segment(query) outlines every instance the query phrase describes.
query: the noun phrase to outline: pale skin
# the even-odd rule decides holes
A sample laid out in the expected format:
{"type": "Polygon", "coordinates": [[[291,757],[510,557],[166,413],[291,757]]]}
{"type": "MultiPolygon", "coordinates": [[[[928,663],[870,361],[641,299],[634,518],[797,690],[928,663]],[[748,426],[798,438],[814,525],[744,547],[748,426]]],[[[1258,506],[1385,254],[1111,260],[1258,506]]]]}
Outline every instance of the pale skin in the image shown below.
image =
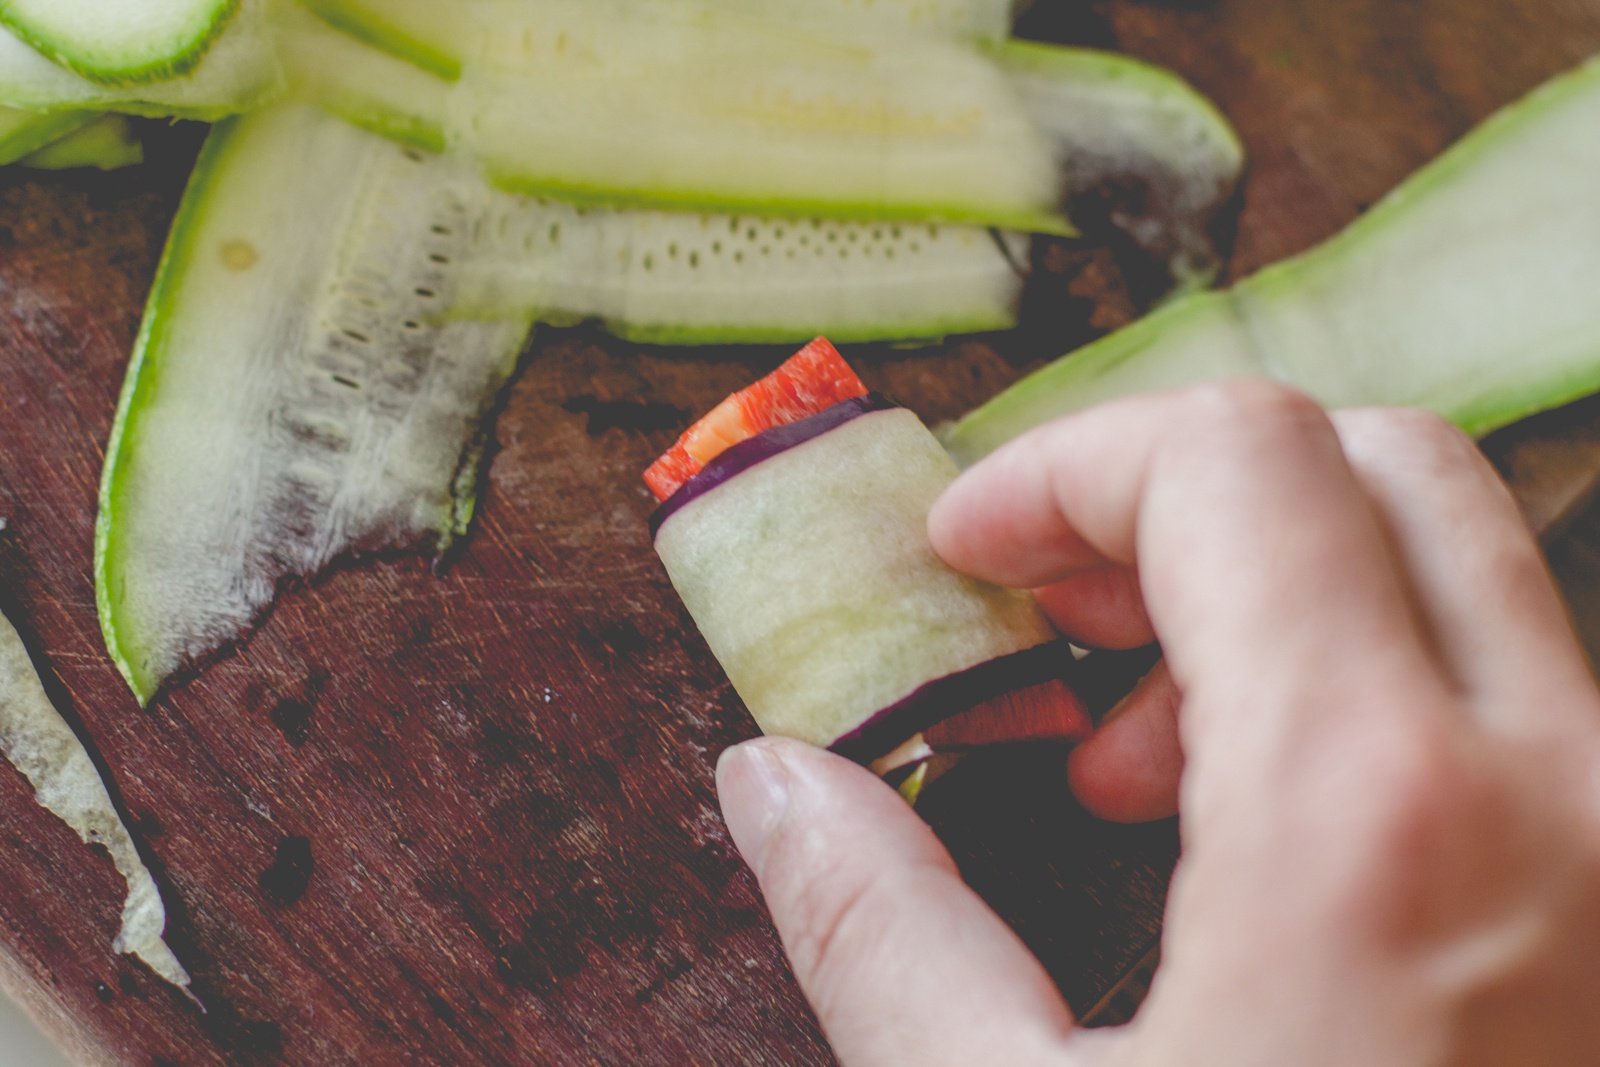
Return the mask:
{"type": "Polygon", "coordinates": [[[1075,794],[1103,817],[1134,822],[1182,812],[1183,851],[1168,903],[1161,972],[1134,1024],[1118,1030],[1081,1031],[1045,972],[1007,927],[962,883],[945,849],[909,807],[864,769],[794,742],[765,738],[730,749],[719,766],[718,784],[731,833],[758,878],[798,979],[844,1067],[1098,1065],[1352,1066],[1600,1064],[1600,699],[1530,532],[1495,473],[1466,438],[1429,414],[1370,410],[1327,415],[1301,396],[1265,383],[1235,383],[1128,400],[1043,426],[967,472],[933,509],[928,532],[951,565],[987,580],[1033,589],[1062,631],[1092,647],[1132,647],[1159,637],[1167,660],[1069,760],[1075,794]]]}

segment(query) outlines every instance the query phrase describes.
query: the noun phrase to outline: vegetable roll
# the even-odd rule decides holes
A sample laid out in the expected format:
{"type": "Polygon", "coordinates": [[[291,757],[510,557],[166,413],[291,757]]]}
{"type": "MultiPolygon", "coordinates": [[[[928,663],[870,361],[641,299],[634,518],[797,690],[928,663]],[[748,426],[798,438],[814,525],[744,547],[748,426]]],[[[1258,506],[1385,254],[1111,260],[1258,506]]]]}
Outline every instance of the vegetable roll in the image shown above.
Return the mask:
{"type": "Polygon", "coordinates": [[[923,729],[995,697],[1058,680],[1074,660],[1028,592],[991,586],[955,572],[936,556],[925,533],[931,504],[957,476],[957,467],[916,415],[867,390],[829,343],[819,338],[771,376],[721,405],[654,465],[645,478],[663,502],[652,520],[656,551],[702,633],[762,730],[833,749],[863,763],[883,756],[923,729]]]}

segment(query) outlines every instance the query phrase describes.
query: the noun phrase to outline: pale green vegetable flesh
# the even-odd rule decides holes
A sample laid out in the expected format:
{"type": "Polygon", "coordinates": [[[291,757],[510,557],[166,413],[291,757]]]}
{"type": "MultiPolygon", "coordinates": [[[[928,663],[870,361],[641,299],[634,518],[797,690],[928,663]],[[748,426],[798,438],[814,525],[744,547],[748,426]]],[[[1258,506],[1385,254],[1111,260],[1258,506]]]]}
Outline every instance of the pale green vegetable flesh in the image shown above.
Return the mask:
{"type": "MultiPolygon", "coordinates": [[[[445,141],[479,163],[496,183],[515,191],[589,203],[782,215],[962,222],[1055,233],[1069,230],[1060,214],[1061,178],[1048,141],[1035,127],[998,65],[981,47],[963,40],[922,34],[890,42],[796,32],[794,27],[727,15],[709,3],[628,6],[618,0],[528,0],[511,6],[474,5],[464,14],[462,32],[475,32],[460,81],[441,82],[445,141]]],[[[398,99],[384,100],[391,84],[382,80],[362,87],[367,96],[404,115],[414,84],[400,85],[398,99]]]]}
{"type": "Polygon", "coordinates": [[[283,89],[273,35],[268,29],[267,0],[245,0],[234,17],[192,70],[182,75],[135,85],[105,86],[54,63],[10,31],[0,26],[0,104],[40,111],[73,108],[119,111],[138,114],[211,120],[260,106],[283,89]]]}
{"type": "Polygon", "coordinates": [[[967,416],[943,436],[956,460],[967,465],[1034,426],[1089,405],[1138,392],[1226,378],[1268,377],[1296,386],[1329,407],[1394,405],[1430,408],[1476,435],[1600,389],[1600,90],[1600,61],[1591,61],[1496,115],[1339,235],[1314,250],[1261,272],[1224,293],[1194,295],[1039,371],[967,416]]]}
{"type": "MultiPolygon", "coordinates": [[[[344,551],[452,537],[470,517],[478,426],[462,412],[482,410],[505,376],[528,323],[596,319],[626,338],[675,343],[804,340],[821,331],[841,339],[901,339],[1003,327],[1013,323],[1026,238],[959,226],[839,222],[589,208],[499,192],[449,160],[400,151],[335,121],[298,112],[239,121],[215,136],[186,198],[124,394],[103,486],[97,582],[107,643],[137,694],[147,700],[166,677],[242,635],[287,575],[313,575],[344,551]],[[427,387],[460,403],[447,419],[420,405],[399,422],[319,409],[330,365],[327,314],[301,293],[346,291],[356,263],[404,261],[392,248],[438,225],[448,234],[448,285],[429,287],[426,307],[412,305],[417,289],[373,266],[360,294],[373,361],[404,359],[448,380],[427,387]],[[344,444],[350,423],[402,440],[407,458],[395,471],[370,472],[370,447],[344,444]],[[301,414],[309,388],[317,428],[280,441],[264,430],[280,410],[301,414]],[[300,138],[328,143],[329,166],[311,165],[300,138]],[[467,332],[470,359],[455,360],[447,328],[467,332]],[[333,465],[338,471],[305,483],[302,470],[333,465]],[[221,448],[196,448],[214,435],[221,448]],[[247,264],[234,279],[227,264],[247,264]]],[[[449,83],[292,11],[280,24],[284,54],[299,92],[362,125],[415,145],[442,146],[449,83]]],[[[1129,96],[1166,100],[1172,81],[1130,63],[1129,96]]],[[[1062,61],[1050,69],[1103,77],[1105,58],[1084,52],[1081,67],[1062,61]]],[[[1118,136],[1114,123],[1086,140],[1102,155],[1118,136]]]]}
{"type": "Polygon", "coordinates": [[[277,20],[280,53],[292,98],[311,102],[359,127],[404,144],[436,153],[446,151],[450,84],[422,67],[363,42],[298,9],[286,9],[277,20]]]}
{"type": "Polygon", "coordinates": [[[92,111],[37,112],[14,108],[0,107],[0,165],[12,163],[94,122],[98,115],[92,111]]]}
{"type": "MultiPolygon", "coordinates": [[[[995,58],[1035,126],[1046,134],[1066,197],[1113,195],[1111,221],[1164,263],[1178,282],[1191,286],[1208,280],[1218,260],[1208,230],[1235,188],[1243,166],[1243,152],[1230,126],[1206,99],[1169,72],[1123,56],[1096,51],[1013,42],[993,50],[995,58]]],[[[382,52],[309,16],[290,13],[282,22],[284,58],[297,93],[354,123],[405,143],[440,151],[447,145],[455,91],[449,82],[382,52]]]]}
{"type": "Polygon", "coordinates": [[[159,80],[188,73],[237,9],[240,0],[0,0],[0,22],[57,63],[103,85],[133,84],[159,80]]]}
{"type": "MultiPolygon", "coordinates": [[[[1013,14],[1012,0],[807,0],[701,0],[698,9],[805,28],[820,28],[835,35],[883,37],[917,33],[999,41],[1009,35],[1013,14]]],[[[304,6],[346,32],[446,79],[456,80],[474,47],[474,34],[464,29],[473,7],[515,11],[518,0],[468,0],[446,5],[434,0],[304,0],[304,6]]],[[[670,10],[676,0],[634,0],[634,9],[650,4],[670,10]]],[[[529,9],[537,13],[537,0],[529,9]]]]}
{"type": "Polygon", "coordinates": [[[284,576],[317,574],[342,552],[451,538],[469,521],[483,417],[515,361],[531,322],[601,318],[620,334],[653,339],[809,338],[821,326],[845,336],[904,337],[1008,323],[1021,284],[1009,256],[985,230],[822,224],[579,209],[498,192],[451,161],[390,143],[310,108],[286,108],[235,120],[212,135],[180,213],[137,346],[108,454],[98,529],[97,584],[107,645],[136,693],[147,701],[166,677],[239,636],[268,604],[284,576]]]}
{"type": "MultiPolygon", "coordinates": [[[[613,209],[481,189],[473,194],[481,212],[473,263],[461,268],[459,315],[524,313],[554,324],[596,318],[617,336],[654,343],[802,342],[823,332],[837,341],[937,338],[945,335],[1013,327],[1028,254],[1027,237],[1013,232],[996,235],[980,227],[884,222],[776,219],[751,216],[613,209]]],[[[435,127],[443,81],[308,20],[285,21],[285,53],[296,90],[356,125],[415,147],[438,147],[443,139],[435,127]],[[366,94],[381,79],[409,101],[404,113],[392,111],[366,94]]]]}
{"type": "Polygon", "coordinates": [[[97,770],[81,741],[49,700],[20,637],[7,619],[0,615],[0,752],[32,784],[37,802],[71,827],[86,844],[103,845],[128,887],[120,931],[113,950],[139,958],[164,980],[186,991],[191,979],[165,942],[166,913],[158,888],[120,817],[97,770]]]}
{"type": "Polygon", "coordinates": [[[596,318],[613,335],[641,342],[665,344],[801,343],[822,332],[837,342],[928,339],[1012,327],[1024,279],[1015,263],[1027,261],[1027,238],[962,226],[798,220],[588,208],[503,194],[490,198],[482,227],[485,240],[472,265],[463,269],[460,315],[502,315],[530,309],[539,320],[559,324],[596,318]]]}
{"type": "Polygon", "coordinates": [[[985,585],[955,573],[934,554],[925,530],[931,504],[958,474],[953,463],[913,413],[897,409],[866,414],[751,467],[678,510],[661,525],[654,545],[679,595],[762,730],[826,747],[931,681],[1056,638],[1029,593],[985,585]]]}
{"type": "Polygon", "coordinates": [[[174,228],[131,364],[108,451],[97,530],[97,590],[107,646],[137,695],[147,701],[168,674],[238,636],[271,600],[282,577],[319,572],[341,552],[451,538],[470,517],[482,418],[516,361],[529,321],[456,321],[443,314],[454,290],[454,272],[470,246],[471,222],[451,185],[438,181],[427,160],[309,109],[279,109],[237,120],[212,134],[174,228]]]}
{"type": "Polygon", "coordinates": [[[461,77],[462,63],[460,33],[465,4],[442,5],[436,0],[303,0],[303,6],[341,30],[362,41],[439,77],[453,81],[461,77]]]}
{"type": "Polygon", "coordinates": [[[21,159],[19,165],[42,170],[57,170],[79,168],[114,170],[143,163],[143,146],[130,121],[123,115],[105,115],[60,139],[56,140],[21,159]]]}

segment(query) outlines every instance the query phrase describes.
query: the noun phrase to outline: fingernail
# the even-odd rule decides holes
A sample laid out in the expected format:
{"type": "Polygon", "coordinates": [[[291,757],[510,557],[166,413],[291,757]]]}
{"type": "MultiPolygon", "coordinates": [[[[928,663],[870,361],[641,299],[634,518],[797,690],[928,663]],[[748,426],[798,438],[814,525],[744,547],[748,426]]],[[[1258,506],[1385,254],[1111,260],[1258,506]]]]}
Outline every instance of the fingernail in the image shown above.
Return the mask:
{"type": "Polygon", "coordinates": [[[739,745],[724,752],[718,763],[717,778],[719,796],[728,828],[740,852],[759,876],[761,860],[768,840],[786,812],[790,794],[790,776],[782,760],[764,741],[757,740],[739,745]]]}

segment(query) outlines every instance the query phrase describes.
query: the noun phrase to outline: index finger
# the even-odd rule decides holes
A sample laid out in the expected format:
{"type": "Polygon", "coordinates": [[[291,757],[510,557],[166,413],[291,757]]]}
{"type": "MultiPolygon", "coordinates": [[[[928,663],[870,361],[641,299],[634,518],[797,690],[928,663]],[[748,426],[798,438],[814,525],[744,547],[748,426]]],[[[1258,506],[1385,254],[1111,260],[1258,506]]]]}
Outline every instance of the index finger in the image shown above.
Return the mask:
{"type": "Polygon", "coordinates": [[[1014,441],[963,475],[934,507],[928,529],[936,550],[953,566],[982,579],[1015,586],[1043,586],[1105,562],[1138,566],[1145,607],[1185,697],[1204,690],[1212,707],[1290,709],[1333,705],[1348,710],[1354,696],[1382,691],[1388,700],[1437,675],[1394,553],[1370,502],[1353,474],[1328,416],[1308,398],[1267,382],[1239,382],[1134,398],[1057,421],[1014,441]]]}

